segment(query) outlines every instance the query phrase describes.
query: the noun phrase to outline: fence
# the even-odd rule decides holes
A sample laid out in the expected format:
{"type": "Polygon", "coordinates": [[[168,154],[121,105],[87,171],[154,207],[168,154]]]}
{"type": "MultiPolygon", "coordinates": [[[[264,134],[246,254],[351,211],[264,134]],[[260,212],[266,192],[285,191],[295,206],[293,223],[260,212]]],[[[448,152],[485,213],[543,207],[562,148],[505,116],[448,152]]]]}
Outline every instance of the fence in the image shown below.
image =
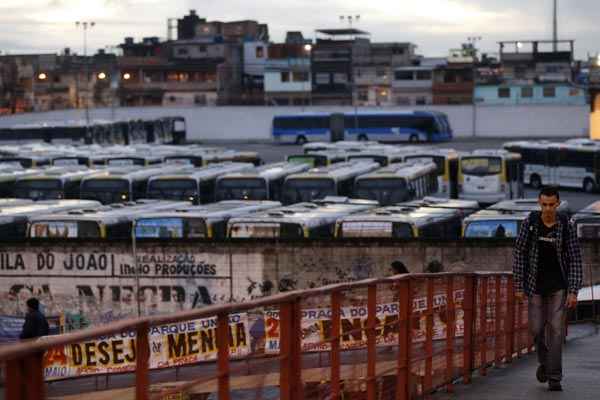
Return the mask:
{"type": "MultiPolygon", "coordinates": [[[[65,385],[79,386],[70,380],[49,386],[45,383],[51,371],[76,371],[75,377],[111,372],[135,372],[135,399],[207,398],[210,393],[217,393],[219,399],[277,397],[282,399],[327,398],[405,399],[426,394],[445,386],[450,392],[458,378],[468,384],[475,369],[484,376],[489,365],[510,361],[533,348],[527,329],[527,304],[514,301],[512,275],[507,273],[412,274],[333,285],[314,289],[290,292],[236,304],[219,305],[168,315],[125,320],[100,327],[0,348],[0,361],[6,362],[6,396],[10,399],[44,399],[50,390],[55,397],[65,385]],[[173,378],[159,372],[167,368],[191,364],[186,374],[189,378],[175,383],[173,378]]],[[[115,398],[115,392],[108,391],[105,398],[115,398]]]]}

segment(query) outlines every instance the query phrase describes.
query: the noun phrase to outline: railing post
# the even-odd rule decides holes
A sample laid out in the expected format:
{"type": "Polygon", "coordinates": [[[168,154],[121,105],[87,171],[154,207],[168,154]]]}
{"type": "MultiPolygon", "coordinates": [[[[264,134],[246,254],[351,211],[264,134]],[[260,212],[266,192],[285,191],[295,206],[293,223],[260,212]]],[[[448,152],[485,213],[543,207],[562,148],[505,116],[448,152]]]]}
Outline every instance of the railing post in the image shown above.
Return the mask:
{"type": "Polygon", "coordinates": [[[150,351],[148,334],[149,332],[149,324],[146,322],[141,322],[136,329],[136,376],[136,400],[149,400],[149,365],[150,351]]]}
{"type": "Polygon", "coordinates": [[[513,359],[514,350],[515,346],[515,299],[514,284],[513,277],[509,275],[507,283],[507,306],[505,327],[506,327],[506,362],[511,363],[513,359]]]}
{"type": "Polygon", "coordinates": [[[340,344],[341,322],[341,294],[338,290],[331,293],[331,307],[332,311],[331,322],[331,351],[330,355],[331,367],[330,377],[331,383],[331,398],[334,400],[340,399],[340,344]]]}
{"type": "Polygon", "coordinates": [[[367,323],[366,336],[367,334],[367,400],[376,400],[377,395],[376,376],[376,339],[375,335],[376,319],[377,285],[373,284],[368,286],[367,323]]]}
{"type": "Polygon", "coordinates": [[[504,336],[501,330],[501,309],[502,311],[501,303],[501,282],[502,280],[500,275],[496,275],[495,280],[495,292],[494,325],[495,331],[494,335],[495,355],[495,366],[497,367],[500,365],[502,356],[501,349],[501,340],[504,336]]]}
{"type": "Polygon", "coordinates": [[[280,304],[280,356],[281,360],[280,377],[280,398],[283,400],[299,400],[303,398],[303,390],[301,378],[301,323],[300,302],[295,299],[280,304]]]}
{"type": "Polygon", "coordinates": [[[523,301],[519,300],[516,305],[515,309],[516,309],[515,325],[516,335],[515,343],[516,347],[517,354],[517,358],[521,358],[522,354],[522,348],[521,344],[522,340],[522,315],[523,301]]]}
{"type": "Polygon", "coordinates": [[[398,362],[397,377],[396,400],[407,400],[411,397],[410,388],[411,364],[410,359],[411,347],[412,345],[410,319],[412,311],[412,295],[410,282],[410,278],[399,281],[399,309],[398,332],[398,362]]]}
{"type": "Polygon", "coordinates": [[[218,355],[217,353],[218,379],[218,400],[229,400],[230,396],[230,389],[229,385],[230,381],[229,360],[229,318],[228,314],[219,314],[217,318],[217,334],[216,338],[218,355]]]}
{"type": "Polygon", "coordinates": [[[6,362],[6,370],[5,381],[6,387],[5,398],[19,400],[42,400],[46,398],[46,386],[44,380],[43,353],[37,353],[28,355],[24,358],[13,359],[6,362]]]}
{"type": "Polygon", "coordinates": [[[23,365],[24,363],[22,359],[14,359],[6,362],[5,376],[6,392],[6,399],[21,399],[24,397],[25,389],[25,380],[23,374],[23,365]]]}
{"type": "Polygon", "coordinates": [[[482,276],[480,279],[481,295],[481,302],[479,310],[479,317],[480,331],[479,329],[480,336],[478,340],[480,344],[481,358],[480,373],[483,377],[487,375],[487,341],[488,337],[487,320],[487,312],[488,294],[489,278],[486,276],[482,276]]]}
{"type": "Polygon", "coordinates": [[[425,372],[423,394],[427,394],[431,391],[433,384],[432,374],[433,354],[433,335],[434,309],[433,305],[434,295],[434,278],[430,277],[426,278],[427,296],[426,326],[425,357],[425,372]]]}
{"type": "Polygon", "coordinates": [[[454,277],[450,275],[447,279],[446,292],[446,308],[447,312],[446,325],[446,382],[447,382],[446,387],[447,392],[452,393],[454,389],[453,387],[454,363],[454,355],[455,323],[455,315],[454,288],[454,277]]]}
{"type": "Polygon", "coordinates": [[[463,339],[464,343],[463,350],[463,381],[466,385],[471,382],[472,365],[474,349],[473,348],[473,334],[474,312],[476,301],[476,296],[474,296],[475,279],[475,275],[465,276],[465,290],[463,304],[463,309],[464,335],[463,339]]]}

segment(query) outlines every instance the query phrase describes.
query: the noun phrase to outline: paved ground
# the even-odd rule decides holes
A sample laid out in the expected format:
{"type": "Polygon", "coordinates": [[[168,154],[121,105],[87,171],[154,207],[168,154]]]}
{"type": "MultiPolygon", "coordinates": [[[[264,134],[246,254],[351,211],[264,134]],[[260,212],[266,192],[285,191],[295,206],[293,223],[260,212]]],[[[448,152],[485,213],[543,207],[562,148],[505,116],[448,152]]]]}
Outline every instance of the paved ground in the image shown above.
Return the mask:
{"type": "Polygon", "coordinates": [[[441,392],[431,397],[435,400],[448,400],[452,399],[471,400],[526,400],[549,399],[556,400],[560,399],[577,400],[596,400],[600,398],[600,335],[596,334],[595,327],[588,325],[571,326],[564,358],[563,368],[565,376],[563,382],[563,392],[549,392],[546,384],[539,383],[535,378],[535,373],[537,366],[537,361],[534,355],[526,356],[507,367],[489,369],[487,377],[475,377],[470,385],[457,384],[453,395],[441,392]]]}

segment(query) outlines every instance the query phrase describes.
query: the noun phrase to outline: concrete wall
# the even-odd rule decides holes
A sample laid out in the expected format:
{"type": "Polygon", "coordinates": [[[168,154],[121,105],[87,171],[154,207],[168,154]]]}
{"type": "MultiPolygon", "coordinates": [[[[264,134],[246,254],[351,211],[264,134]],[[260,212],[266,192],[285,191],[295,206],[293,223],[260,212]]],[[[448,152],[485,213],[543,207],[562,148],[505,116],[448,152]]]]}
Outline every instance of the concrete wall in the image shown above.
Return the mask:
{"type": "MultiPolygon", "coordinates": [[[[137,255],[140,267],[139,279],[136,275],[131,248],[125,243],[84,243],[45,245],[3,244],[0,254],[0,315],[22,315],[25,310],[25,301],[32,296],[38,296],[45,306],[47,315],[54,316],[64,313],[83,316],[93,324],[137,314],[136,293],[140,294],[140,308],[143,314],[165,313],[231,301],[239,302],[284,291],[322,286],[327,284],[394,275],[390,265],[392,261],[401,260],[411,272],[422,272],[431,260],[441,261],[448,272],[478,271],[504,271],[512,268],[512,245],[511,241],[490,243],[465,241],[451,242],[330,241],[295,243],[279,243],[263,241],[241,243],[139,244],[137,255]]],[[[586,285],[600,282],[600,243],[587,243],[584,248],[586,285]]]]}
{"type": "MultiPolygon", "coordinates": [[[[471,106],[424,106],[375,108],[380,111],[390,111],[416,109],[438,110],[448,114],[457,138],[481,137],[504,137],[508,138],[586,136],[589,130],[589,106],[549,106],[479,106],[475,108],[471,106]]],[[[109,109],[91,109],[91,118],[108,120],[117,119],[146,118],[174,115],[183,115],[186,119],[189,140],[238,140],[261,141],[270,140],[270,130],[273,116],[283,114],[306,112],[353,112],[353,107],[339,107],[315,106],[313,107],[171,107],[117,108],[113,112],[109,109]]],[[[19,124],[51,122],[60,122],[84,119],[84,110],[69,110],[42,113],[7,116],[0,118],[0,128],[7,128],[19,124]]]]}

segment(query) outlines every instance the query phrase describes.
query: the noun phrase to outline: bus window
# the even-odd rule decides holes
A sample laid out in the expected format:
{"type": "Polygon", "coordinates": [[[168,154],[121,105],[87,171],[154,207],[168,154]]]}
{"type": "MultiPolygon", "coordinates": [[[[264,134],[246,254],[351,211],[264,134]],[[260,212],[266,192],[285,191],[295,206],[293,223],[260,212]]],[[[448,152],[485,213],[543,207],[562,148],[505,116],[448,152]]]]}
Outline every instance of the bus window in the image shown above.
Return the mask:
{"type": "Polygon", "coordinates": [[[280,235],[280,223],[239,223],[233,225],[230,233],[232,238],[278,238],[280,235]]]}
{"type": "Polygon", "coordinates": [[[283,203],[290,204],[319,199],[332,195],[337,195],[334,181],[331,179],[290,179],[286,181],[283,194],[283,203]]]}
{"type": "Polygon", "coordinates": [[[518,230],[518,222],[513,220],[485,220],[483,221],[473,221],[467,225],[464,236],[468,238],[492,238],[496,237],[500,238],[504,237],[509,238],[513,238],[517,236],[518,230]]]}
{"type": "Polygon", "coordinates": [[[404,179],[391,179],[362,179],[357,181],[355,193],[355,197],[373,200],[377,200],[379,203],[384,205],[393,204],[409,200],[411,196],[409,189],[404,179]]]}
{"type": "Polygon", "coordinates": [[[157,218],[155,219],[142,219],[138,221],[135,226],[135,234],[136,238],[184,238],[184,224],[182,218],[157,218]]]}
{"type": "Polygon", "coordinates": [[[472,175],[476,176],[495,175],[501,173],[502,169],[502,159],[497,157],[470,157],[461,159],[461,170],[464,175],[472,175]]]}
{"type": "Polygon", "coordinates": [[[218,183],[217,194],[216,192],[217,201],[226,200],[245,200],[249,199],[256,200],[267,200],[268,198],[266,183],[264,179],[228,179],[221,179],[218,183]]]}
{"type": "Polygon", "coordinates": [[[24,180],[16,183],[15,194],[16,198],[26,198],[34,200],[51,200],[64,198],[64,195],[62,185],[60,181],[56,179],[37,179],[35,180],[24,180]]]}
{"type": "Polygon", "coordinates": [[[130,199],[130,190],[128,181],[123,179],[91,179],[86,181],[82,184],[81,193],[82,200],[83,199],[97,200],[104,204],[116,203],[128,200],[130,199]]]}
{"type": "Polygon", "coordinates": [[[32,238],[100,238],[101,234],[100,229],[97,223],[90,221],[75,221],[71,222],[61,221],[39,221],[41,222],[36,222],[31,225],[30,234],[32,238]]]}
{"type": "Polygon", "coordinates": [[[148,198],[170,200],[177,200],[196,201],[198,195],[195,181],[190,179],[159,179],[152,181],[148,190],[148,198]]]}

